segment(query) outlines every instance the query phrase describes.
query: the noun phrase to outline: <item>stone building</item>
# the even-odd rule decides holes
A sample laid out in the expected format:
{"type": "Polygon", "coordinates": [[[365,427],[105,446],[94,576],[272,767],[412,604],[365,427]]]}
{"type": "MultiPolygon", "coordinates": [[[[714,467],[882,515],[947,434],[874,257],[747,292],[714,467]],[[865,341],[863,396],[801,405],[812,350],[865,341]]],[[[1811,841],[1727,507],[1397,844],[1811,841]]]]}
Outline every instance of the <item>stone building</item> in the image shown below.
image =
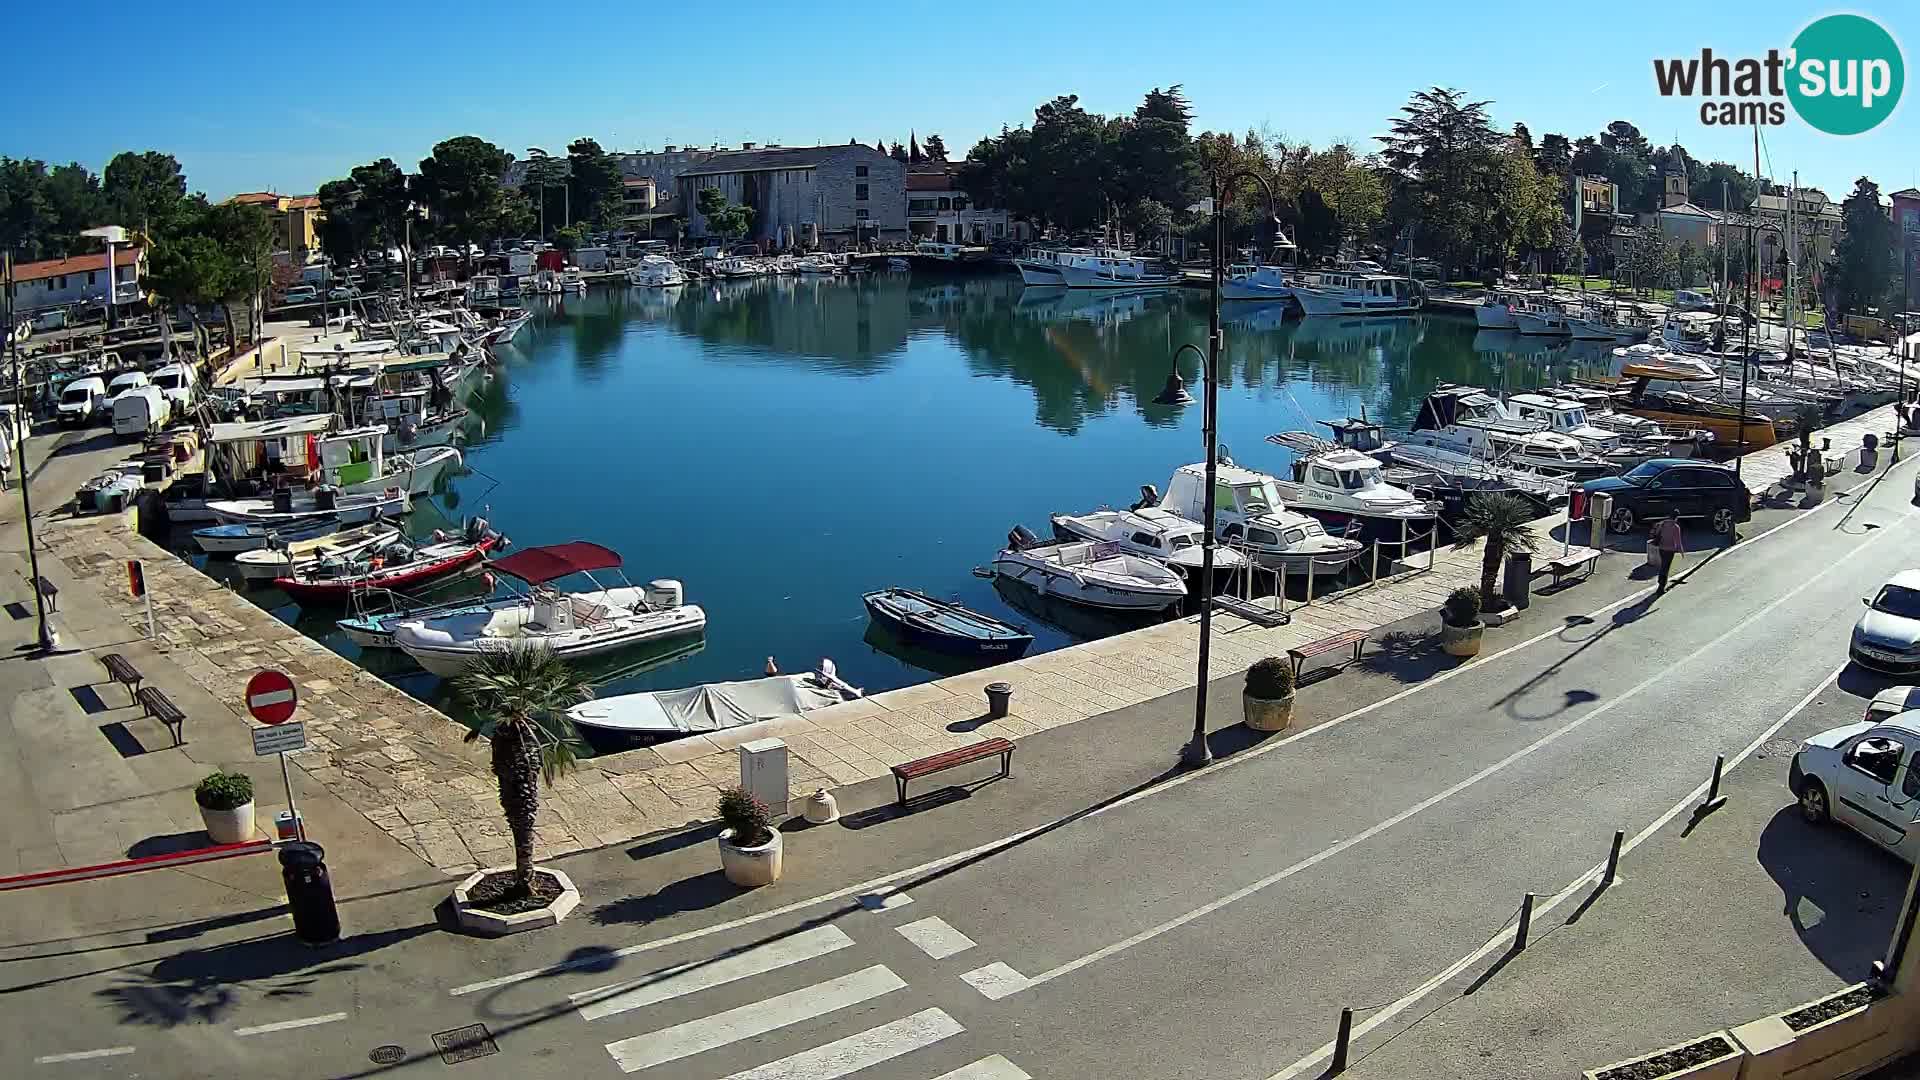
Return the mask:
{"type": "Polygon", "coordinates": [[[848,246],[860,243],[904,241],[907,237],[905,181],[906,166],[869,146],[850,144],[810,147],[756,147],[748,143],[739,150],[709,152],[677,173],[674,190],[686,223],[685,234],[695,240],[714,239],[696,205],[700,190],[719,188],[731,202],[752,206],[757,213],[747,239],[764,241],[773,247],[848,246]]]}

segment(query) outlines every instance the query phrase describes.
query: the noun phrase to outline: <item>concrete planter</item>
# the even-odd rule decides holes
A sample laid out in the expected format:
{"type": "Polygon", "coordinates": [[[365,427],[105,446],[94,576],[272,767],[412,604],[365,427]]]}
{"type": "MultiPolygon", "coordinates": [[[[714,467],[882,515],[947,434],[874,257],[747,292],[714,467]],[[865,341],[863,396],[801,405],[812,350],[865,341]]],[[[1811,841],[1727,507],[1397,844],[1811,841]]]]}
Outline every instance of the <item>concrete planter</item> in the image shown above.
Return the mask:
{"type": "Polygon", "coordinates": [[[757,887],[771,884],[782,875],[783,837],[778,829],[769,830],[771,838],[767,843],[752,847],[739,846],[731,842],[733,830],[724,829],[717,840],[724,876],[733,884],[744,887],[757,887]]]}
{"type": "Polygon", "coordinates": [[[1603,1080],[1611,1071],[1650,1062],[1715,1038],[1720,1040],[1725,1049],[1711,1058],[1688,1065],[1679,1065],[1672,1070],[1648,1075],[1647,1080],[1739,1080],[1745,1059],[1739,1045],[1725,1030],[1709,1033],[1696,1039],[1631,1059],[1585,1071],[1581,1075],[1584,1080],[1603,1080]]]}
{"type": "Polygon", "coordinates": [[[513,871],[512,865],[479,870],[467,877],[453,891],[452,896],[456,920],[462,928],[490,936],[501,936],[554,926],[572,912],[580,902],[580,893],[565,872],[536,866],[535,875],[544,875],[556,881],[561,887],[560,894],[543,907],[525,912],[510,914],[497,913],[472,907],[469,899],[470,891],[489,875],[513,871]]]}
{"type": "Polygon", "coordinates": [[[1478,621],[1468,626],[1454,626],[1443,621],[1440,630],[1440,639],[1443,650],[1449,655],[1461,658],[1473,657],[1479,653],[1485,624],[1478,621]]]}
{"type": "Polygon", "coordinates": [[[1286,730],[1290,725],[1293,718],[1295,695],[1290,694],[1283,698],[1271,699],[1261,698],[1243,692],[1245,722],[1248,728],[1260,731],[1276,732],[1286,730]]]}
{"type": "Polygon", "coordinates": [[[1787,1021],[1791,1015],[1858,991],[1865,984],[1857,984],[1820,999],[1734,1028],[1730,1034],[1747,1056],[1743,1080],[1769,1080],[1790,1076],[1844,1077],[1857,1075],[1911,1050],[1911,1026],[1915,1019],[1912,1005],[1893,997],[1869,1001],[1797,1030],[1787,1021]]]}
{"type": "Polygon", "coordinates": [[[218,845],[241,843],[253,840],[255,836],[255,804],[251,801],[227,811],[198,807],[205,828],[212,843],[218,845]]]}

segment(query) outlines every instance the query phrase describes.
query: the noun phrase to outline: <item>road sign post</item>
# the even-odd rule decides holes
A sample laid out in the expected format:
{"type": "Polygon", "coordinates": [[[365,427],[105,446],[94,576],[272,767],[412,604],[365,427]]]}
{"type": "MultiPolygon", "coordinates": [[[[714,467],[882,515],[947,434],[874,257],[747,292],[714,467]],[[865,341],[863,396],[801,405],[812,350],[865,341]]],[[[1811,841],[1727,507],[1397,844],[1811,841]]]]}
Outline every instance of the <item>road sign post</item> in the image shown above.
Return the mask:
{"type": "Polygon", "coordinates": [[[278,753],[290,813],[293,819],[297,839],[305,841],[304,824],[298,811],[291,785],[287,752],[304,748],[306,741],[303,723],[286,724],[297,708],[297,691],[290,677],[278,670],[266,669],[258,672],[246,683],[245,698],[249,713],[267,727],[251,731],[256,756],[278,753]]]}

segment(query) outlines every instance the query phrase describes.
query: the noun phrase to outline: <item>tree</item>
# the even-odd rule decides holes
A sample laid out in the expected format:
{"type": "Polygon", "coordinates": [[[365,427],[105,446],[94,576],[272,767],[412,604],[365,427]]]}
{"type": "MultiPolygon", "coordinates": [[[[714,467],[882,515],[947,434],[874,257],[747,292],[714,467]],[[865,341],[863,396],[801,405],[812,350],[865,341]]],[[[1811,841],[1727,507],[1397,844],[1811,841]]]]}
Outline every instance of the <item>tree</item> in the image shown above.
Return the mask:
{"type": "Polygon", "coordinates": [[[431,155],[420,162],[419,177],[421,192],[434,214],[437,227],[460,244],[471,262],[470,245],[497,233],[505,207],[500,180],[513,160],[510,154],[476,136],[460,136],[437,143],[431,155]]]}
{"type": "Polygon", "coordinates": [[[586,243],[586,230],[582,223],[563,227],[554,231],[552,239],[556,247],[563,252],[570,255],[586,243]]]}
{"type": "Polygon", "coordinates": [[[1031,209],[1034,203],[1029,190],[1030,165],[1028,159],[1031,135],[1027,128],[1009,129],[1003,127],[1000,136],[980,139],[957,168],[957,181],[980,205],[1007,209],[1023,216],[1033,216],[1031,209]]]}
{"type": "Polygon", "coordinates": [[[1865,176],[1858,178],[1852,193],[1842,203],[1841,237],[1832,254],[1829,276],[1840,310],[1860,313],[1882,301],[1891,287],[1895,260],[1890,256],[1895,247],[1893,222],[1881,211],[1879,187],[1865,176]]]}
{"type": "Polygon", "coordinates": [[[49,254],[48,223],[50,212],[46,191],[46,174],[44,162],[25,159],[0,158],[0,246],[18,253],[22,258],[37,259],[49,254]]]}
{"type": "Polygon", "coordinates": [[[408,219],[416,217],[409,178],[391,158],[383,158],[351,170],[350,178],[358,193],[358,212],[363,233],[362,249],[370,242],[402,249],[404,255],[410,257],[408,238],[408,219]]]}
{"type": "Polygon", "coordinates": [[[1627,242],[1620,270],[1631,276],[1635,289],[1648,288],[1662,283],[1670,272],[1672,264],[1668,241],[1663,232],[1655,227],[1644,227],[1627,242]]]}
{"type": "Polygon", "coordinates": [[[363,213],[360,207],[362,195],[359,187],[352,179],[337,179],[321,184],[317,193],[323,217],[317,234],[323,253],[337,265],[346,266],[359,257],[365,249],[367,241],[363,213]]]}
{"type": "Polygon", "coordinates": [[[1496,177],[1488,232],[1483,242],[1503,267],[1523,251],[1550,251],[1555,241],[1555,229],[1563,220],[1564,189],[1560,177],[1538,171],[1527,149],[1513,140],[1497,152],[1496,177]]]}
{"type": "Polygon", "coordinates": [[[910,158],[909,153],[905,146],[897,141],[893,142],[889,151],[889,156],[895,160],[905,164],[910,163],[910,158]]]}
{"type": "Polygon", "coordinates": [[[1100,182],[1089,182],[1089,178],[1105,176],[1110,166],[1106,121],[1080,108],[1077,95],[1063,95],[1037,107],[1028,152],[1031,168],[1026,189],[1034,202],[1030,210],[1042,220],[1072,231],[1090,229],[1105,218],[1110,193],[1100,182]]]}
{"type": "Polygon", "coordinates": [[[542,778],[550,787],[556,777],[574,766],[582,742],[566,714],[569,708],[593,698],[592,688],[547,648],[521,647],[485,654],[477,665],[454,680],[456,697],[475,713],[480,722],[467,735],[468,742],[485,737],[490,743],[492,770],[496,778],[500,805],[514,843],[513,896],[522,897],[532,894],[535,850],[535,831],[542,778]]]}
{"type": "Polygon", "coordinates": [[[248,302],[250,338],[256,339],[264,316],[259,301],[271,286],[274,264],[273,255],[276,237],[272,222],[263,207],[229,202],[211,206],[195,226],[217,244],[222,256],[221,270],[212,290],[226,311],[230,343],[233,339],[230,303],[238,301],[248,302]]]}
{"type": "Polygon", "coordinates": [[[1752,207],[1754,198],[1760,194],[1760,183],[1738,165],[1730,165],[1723,161],[1716,161],[1706,166],[1706,174],[1696,183],[1688,184],[1687,198],[1696,206],[1703,206],[1710,210],[1746,210],[1752,207]],[[1720,194],[1723,189],[1726,193],[1726,199],[1722,201],[1720,194]]]}
{"type": "Polygon", "coordinates": [[[1684,241],[1673,248],[1669,257],[1670,275],[1669,280],[1674,288],[1690,288],[1698,284],[1707,273],[1705,254],[1690,241],[1684,241]]]}
{"type": "Polygon", "coordinates": [[[1517,495],[1499,494],[1474,494],[1466,502],[1456,534],[1462,547],[1478,543],[1483,545],[1480,591],[1484,611],[1499,611],[1507,605],[1496,589],[1498,573],[1504,557],[1508,552],[1534,551],[1535,537],[1530,524],[1534,516],[1533,508],[1517,495]]]}
{"type": "Polygon", "coordinates": [[[532,202],[543,240],[550,231],[548,222],[557,222],[562,225],[571,223],[565,219],[571,197],[568,187],[569,161],[554,158],[543,150],[536,148],[530,151],[524,174],[521,190],[532,202]],[[560,192],[557,197],[551,194],[554,190],[560,192]]]}
{"type": "Polygon", "coordinates": [[[931,134],[921,145],[922,153],[926,161],[943,164],[948,161],[948,151],[940,134],[931,134]]]}
{"type": "Polygon", "coordinates": [[[606,229],[619,220],[623,207],[624,183],[618,158],[602,150],[596,140],[583,138],[570,143],[568,150],[569,186],[575,221],[584,221],[600,229],[606,229]]]}
{"type": "Polygon", "coordinates": [[[1535,165],[1541,172],[1566,178],[1571,176],[1573,168],[1572,145],[1565,135],[1549,133],[1542,135],[1534,152],[1535,165]]]}
{"type": "Polygon", "coordinates": [[[736,239],[750,231],[755,217],[754,207],[731,203],[725,192],[717,187],[702,188],[696,198],[696,210],[706,220],[708,232],[730,240],[736,239]]]}
{"type": "Polygon", "coordinates": [[[1553,264],[1557,269],[1564,272],[1570,269],[1581,273],[1585,268],[1577,263],[1583,251],[1579,236],[1567,222],[1563,220],[1555,223],[1550,248],[1553,264]]]}
{"type": "Polygon", "coordinates": [[[1148,199],[1170,207],[1190,205],[1200,182],[1188,127],[1192,112],[1179,84],[1163,89],[1156,87],[1147,93],[1131,117],[1109,123],[1106,141],[1110,144],[1109,201],[1122,205],[1148,199]]]}
{"type": "Polygon", "coordinates": [[[1302,190],[1309,186],[1316,191],[1334,215],[1338,225],[1335,247],[1347,236],[1367,236],[1377,227],[1385,215],[1387,194],[1376,163],[1362,159],[1350,144],[1337,142],[1323,150],[1306,154],[1299,168],[1302,190]]]}
{"type": "Polygon", "coordinates": [[[185,307],[191,319],[195,356],[206,356],[208,345],[200,310],[203,305],[215,303],[225,295],[232,270],[217,241],[202,232],[189,228],[171,231],[155,237],[144,282],[168,306],[185,307]]]}
{"type": "Polygon", "coordinates": [[[1390,134],[1381,137],[1385,163],[1396,176],[1395,213],[1389,213],[1397,225],[1417,224],[1429,247],[1437,250],[1449,268],[1466,264],[1487,232],[1496,176],[1496,136],[1486,114],[1487,101],[1469,101],[1456,89],[1435,87],[1415,93],[1390,126],[1390,134]]]}
{"type": "Polygon", "coordinates": [[[49,219],[47,254],[65,256],[76,254],[92,241],[84,241],[79,235],[82,231],[100,225],[107,219],[107,208],[100,179],[77,161],[51,168],[47,174],[43,190],[49,219]]]}
{"type": "Polygon", "coordinates": [[[188,182],[173,155],[152,151],[137,153],[129,151],[118,154],[108,164],[102,176],[102,195],[119,224],[151,233],[162,233],[173,226],[182,211],[188,182]]]}
{"type": "Polygon", "coordinates": [[[1298,221],[1294,239],[1301,251],[1321,257],[1336,253],[1340,243],[1340,225],[1337,217],[1316,188],[1308,187],[1302,189],[1296,201],[1298,208],[1298,221]]]}

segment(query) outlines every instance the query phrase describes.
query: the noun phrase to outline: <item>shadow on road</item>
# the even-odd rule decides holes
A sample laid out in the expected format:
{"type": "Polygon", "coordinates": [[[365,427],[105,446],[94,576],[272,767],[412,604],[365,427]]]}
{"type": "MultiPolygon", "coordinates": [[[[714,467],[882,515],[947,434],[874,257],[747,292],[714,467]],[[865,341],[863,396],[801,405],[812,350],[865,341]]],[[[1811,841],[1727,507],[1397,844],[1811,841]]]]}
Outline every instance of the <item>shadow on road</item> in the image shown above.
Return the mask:
{"type": "Polygon", "coordinates": [[[1378,637],[1376,649],[1363,657],[1360,666],[1367,671],[1386,675],[1403,684],[1419,684],[1456,665],[1456,661],[1441,648],[1437,633],[1420,631],[1392,631],[1378,637]]]}
{"type": "Polygon", "coordinates": [[[745,890],[728,882],[720,870],[671,883],[649,894],[619,898],[601,905],[591,912],[590,917],[598,925],[644,925],[660,918],[680,913],[707,909],[741,895],[745,890]]]}
{"type": "Polygon", "coordinates": [[[1810,953],[1837,976],[1849,982],[1867,978],[1871,964],[1882,957],[1892,932],[1910,871],[1891,855],[1841,825],[1812,826],[1805,822],[1794,807],[1782,807],[1764,827],[1755,857],[1783,892],[1783,913],[1810,953]]]}

